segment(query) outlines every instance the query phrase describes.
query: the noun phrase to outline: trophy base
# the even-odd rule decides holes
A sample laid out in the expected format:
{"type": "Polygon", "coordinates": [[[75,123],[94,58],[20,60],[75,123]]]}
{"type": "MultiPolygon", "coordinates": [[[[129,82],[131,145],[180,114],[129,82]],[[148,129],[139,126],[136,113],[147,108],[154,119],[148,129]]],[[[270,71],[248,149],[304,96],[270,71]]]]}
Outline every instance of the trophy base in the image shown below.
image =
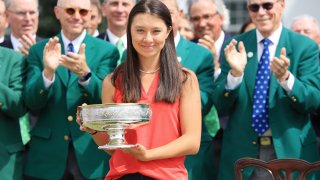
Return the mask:
{"type": "Polygon", "coordinates": [[[124,149],[131,148],[135,146],[134,144],[124,144],[120,145],[109,145],[99,146],[98,149],[112,150],[119,149],[124,149]]]}

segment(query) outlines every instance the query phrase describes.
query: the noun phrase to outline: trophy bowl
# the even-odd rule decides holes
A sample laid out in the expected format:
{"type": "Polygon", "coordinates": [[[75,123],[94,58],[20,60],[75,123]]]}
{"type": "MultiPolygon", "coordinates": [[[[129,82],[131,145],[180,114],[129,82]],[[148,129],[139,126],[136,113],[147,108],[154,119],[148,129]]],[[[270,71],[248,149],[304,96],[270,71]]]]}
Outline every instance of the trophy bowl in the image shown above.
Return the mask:
{"type": "Polygon", "coordinates": [[[125,129],[132,124],[149,123],[151,115],[151,110],[149,104],[139,103],[110,103],[108,104],[97,104],[78,106],[79,111],[80,121],[84,126],[97,131],[105,131],[109,136],[109,142],[105,145],[99,147],[99,149],[108,149],[106,150],[129,148],[134,146],[134,145],[126,143],[124,135],[125,129]]]}

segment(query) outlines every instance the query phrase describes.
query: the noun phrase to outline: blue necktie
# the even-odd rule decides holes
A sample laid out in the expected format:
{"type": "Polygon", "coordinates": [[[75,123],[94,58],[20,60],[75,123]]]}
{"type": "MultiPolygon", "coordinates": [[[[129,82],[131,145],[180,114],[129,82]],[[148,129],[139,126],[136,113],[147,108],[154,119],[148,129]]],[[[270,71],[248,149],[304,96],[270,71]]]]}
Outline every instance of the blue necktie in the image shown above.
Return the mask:
{"type": "MultiPolygon", "coordinates": [[[[70,42],[67,47],[67,51],[70,52],[74,53],[74,47],[72,43],[73,42],[70,42]]],[[[71,76],[71,72],[69,69],[68,72],[69,78],[71,76]]]]}
{"type": "Polygon", "coordinates": [[[260,136],[264,134],[269,128],[268,104],[270,73],[270,54],[268,46],[270,45],[271,41],[268,39],[264,39],[260,42],[262,42],[264,46],[262,55],[258,65],[258,69],[256,77],[253,102],[252,127],[256,133],[260,136]]]}
{"type": "Polygon", "coordinates": [[[74,47],[71,41],[68,45],[67,50],[69,52],[73,52],[74,54],[74,47]]]}

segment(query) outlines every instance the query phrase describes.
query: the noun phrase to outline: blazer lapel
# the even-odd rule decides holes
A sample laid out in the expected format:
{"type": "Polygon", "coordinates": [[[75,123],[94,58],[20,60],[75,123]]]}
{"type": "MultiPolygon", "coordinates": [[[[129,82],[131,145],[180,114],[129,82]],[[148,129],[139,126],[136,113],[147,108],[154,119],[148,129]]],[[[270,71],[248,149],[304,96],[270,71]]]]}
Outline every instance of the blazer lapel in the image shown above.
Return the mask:
{"type": "MultiPolygon", "coordinates": [[[[284,46],[286,49],[286,56],[290,59],[289,57],[291,56],[292,52],[291,46],[290,45],[289,38],[287,38],[288,34],[287,30],[283,27],[283,28],[278,45],[276,51],[275,56],[279,58],[280,56],[281,50],[284,46]]],[[[277,78],[273,75],[275,74],[271,73],[270,81],[269,92],[269,103],[270,107],[273,102],[275,93],[278,88],[282,88],[277,81],[277,78]]]]}
{"type": "MultiPolygon", "coordinates": [[[[2,72],[4,71],[1,69],[6,68],[5,65],[5,63],[3,59],[4,59],[3,54],[3,49],[4,48],[0,47],[0,73],[1,75],[1,71],[2,72]]],[[[0,82],[1,81],[1,77],[2,78],[0,75],[0,82]]]]}
{"type": "Polygon", "coordinates": [[[181,62],[179,63],[183,64],[186,62],[184,62],[187,58],[189,50],[189,46],[187,42],[186,44],[187,39],[186,41],[182,36],[180,36],[180,40],[176,48],[178,58],[177,56],[177,59],[181,62]]]}
{"type": "MultiPolygon", "coordinates": [[[[61,80],[65,86],[67,86],[69,77],[67,68],[66,68],[62,66],[58,66],[57,71],[56,71],[61,80]]],[[[61,34],[58,35],[58,36],[60,44],[61,44],[61,53],[64,54],[65,54],[64,50],[64,46],[61,36],[61,34]]]]}
{"type": "MultiPolygon", "coordinates": [[[[255,84],[256,74],[258,66],[258,57],[259,59],[257,52],[257,44],[256,35],[249,35],[250,39],[244,40],[247,42],[244,44],[248,45],[244,48],[246,48],[247,58],[247,64],[244,71],[244,79],[248,93],[249,93],[249,97],[251,100],[251,102],[253,102],[254,88],[255,84]]],[[[254,30],[252,33],[256,33],[254,30]]]]}
{"type": "Polygon", "coordinates": [[[11,41],[10,35],[6,36],[5,35],[4,43],[3,41],[2,46],[10,49],[13,49],[13,45],[11,41]]]}

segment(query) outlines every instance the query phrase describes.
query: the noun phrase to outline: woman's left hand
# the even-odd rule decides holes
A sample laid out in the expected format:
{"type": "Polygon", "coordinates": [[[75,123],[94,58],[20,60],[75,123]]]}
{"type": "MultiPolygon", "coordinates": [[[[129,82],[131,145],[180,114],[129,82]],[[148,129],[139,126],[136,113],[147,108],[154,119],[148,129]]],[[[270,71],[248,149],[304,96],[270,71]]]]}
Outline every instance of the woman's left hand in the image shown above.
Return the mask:
{"type": "Polygon", "coordinates": [[[149,151],[143,146],[139,144],[136,144],[135,146],[131,148],[121,149],[123,152],[131,155],[137,159],[141,161],[149,161],[148,154],[149,151]]]}

